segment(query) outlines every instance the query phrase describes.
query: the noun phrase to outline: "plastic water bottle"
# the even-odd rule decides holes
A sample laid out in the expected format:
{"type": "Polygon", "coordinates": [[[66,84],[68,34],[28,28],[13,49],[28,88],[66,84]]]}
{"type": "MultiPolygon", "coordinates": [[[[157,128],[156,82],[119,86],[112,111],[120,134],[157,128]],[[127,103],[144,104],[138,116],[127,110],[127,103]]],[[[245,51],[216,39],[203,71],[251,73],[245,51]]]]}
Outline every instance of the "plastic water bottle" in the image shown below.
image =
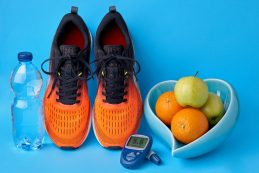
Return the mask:
{"type": "Polygon", "coordinates": [[[20,148],[24,150],[33,150],[41,148],[43,142],[44,130],[42,108],[41,100],[39,96],[42,85],[42,77],[39,71],[36,66],[32,64],[32,54],[29,52],[19,52],[18,57],[19,63],[14,69],[11,76],[11,86],[13,91],[15,95],[13,103],[11,108],[12,110],[12,114],[13,136],[14,142],[17,148],[20,148]]]}

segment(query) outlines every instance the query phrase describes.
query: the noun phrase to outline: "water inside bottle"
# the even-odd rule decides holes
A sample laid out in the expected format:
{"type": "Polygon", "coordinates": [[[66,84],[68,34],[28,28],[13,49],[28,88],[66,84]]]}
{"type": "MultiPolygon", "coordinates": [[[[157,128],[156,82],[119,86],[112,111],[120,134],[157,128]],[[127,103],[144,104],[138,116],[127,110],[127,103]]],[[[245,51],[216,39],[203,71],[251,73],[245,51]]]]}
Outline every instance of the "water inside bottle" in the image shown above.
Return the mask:
{"type": "Polygon", "coordinates": [[[12,89],[14,93],[14,100],[11,108],[12,112],[13,137],[14,141],[16,147],[25,150],[33,150],[41,148],[43,143],[44,131],[44,120],[42,110],[42,102],[39,96],[40,91],[42,86],[42,78],[40,73],[36,66],[32,64],[32,54],[28,52],[23,52],[18,54],[19,63],[17,65],[14,69],[10,79],[12,89]]]}

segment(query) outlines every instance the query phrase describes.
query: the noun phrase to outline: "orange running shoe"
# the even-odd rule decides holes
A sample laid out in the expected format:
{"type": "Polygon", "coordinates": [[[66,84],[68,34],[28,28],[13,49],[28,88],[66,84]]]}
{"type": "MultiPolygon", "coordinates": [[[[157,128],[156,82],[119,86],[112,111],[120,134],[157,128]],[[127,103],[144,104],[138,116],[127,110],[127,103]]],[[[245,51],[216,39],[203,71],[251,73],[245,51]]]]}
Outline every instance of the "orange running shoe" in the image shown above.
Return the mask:
{"type": "Polygon", "coordinates": [[[65,148],[78,148],[83,143],[87,136],[90,128],[90,103],[88,95],[88,89],[86,81],[90,71],[89,62],[90,49],[91,45],[90,33],[86,25],[82,19],[77,13],[77,7],[72,7],[71,13],[65,15],[61,21],[55,35],[52,45],[50,59],[45,60],[42,64],[42,71],[50,76],[49,83],[45,93],[43,107],[45,118],[45,127],[48,134],[52,140],[58,147],[65,148]],[[44,70],[43,66],[46,62],[50,62],[49,68],[49,72],[44,70]]]}
{"type": "Polygon", "coordinates": [[[98,89],[93,110],[93,125],[95,134],[99,142],[103,147],[110,148],[122,148],[129,137],[137,131],[139,127],[142,115],[142,100],[135,78],[135,74],[139,72],[140,68],[139,63],[134,58],[134,54],[132,42],[125,22],[120,14],[116,11],[115,7],[110,7],[110,11],[103,19],[97,30],[95,42],[95,56],[96,72],[98,80],[98,89]],[[134,67],[135,61],[139,68],[138,72],[135,72],[134,67]]]}

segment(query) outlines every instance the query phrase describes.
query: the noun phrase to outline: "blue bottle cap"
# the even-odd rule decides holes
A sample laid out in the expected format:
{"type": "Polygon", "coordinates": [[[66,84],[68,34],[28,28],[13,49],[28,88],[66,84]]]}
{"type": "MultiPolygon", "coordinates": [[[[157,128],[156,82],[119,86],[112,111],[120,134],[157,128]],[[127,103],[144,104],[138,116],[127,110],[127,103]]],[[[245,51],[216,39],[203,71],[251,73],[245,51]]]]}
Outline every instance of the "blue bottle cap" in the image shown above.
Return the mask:
{"type": "Polygon", "coordinates": [[[32,61],[33,56],[31,52],[22,52],[18,53],[18,60],[22,62],[25,62],[32,61]]]}

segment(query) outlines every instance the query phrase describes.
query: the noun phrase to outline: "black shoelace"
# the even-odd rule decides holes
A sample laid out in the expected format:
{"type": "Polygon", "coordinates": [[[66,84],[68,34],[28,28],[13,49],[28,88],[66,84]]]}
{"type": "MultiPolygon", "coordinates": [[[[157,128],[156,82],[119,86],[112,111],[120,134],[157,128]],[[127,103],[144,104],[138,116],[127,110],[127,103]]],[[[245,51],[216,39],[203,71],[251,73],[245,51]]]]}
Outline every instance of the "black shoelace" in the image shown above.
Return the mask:
{"type": "Polygon", "coordinates": [[[81,93],[76,91],[81,88],[81,85],[78,85],[78,81],[81,80],[88,80],[94,77],[93,76],[89,64],[81,58],[79,57],[82,55],[82,51],[76,56],[62,56],[58,57],[59,61],[57,65],[57,68],[53,71],[55,72],[49,72],[45,70],[44,70],[43,66],[46,62],[51,61],[55,61],[53,60],[57,58],[50,59],[46,59],[46,60],[42,62],[41,67],[42,70],[45,74],[50,75],[55,75],[55,78],[50,92],[47,97],[50,97],[56,85],[57,85],[58,89],[59,90],[55,93],[60,97],[55,101],[70,105],[73,104],[78,103],[81,101],[76,99],[81,95],[81,93]],[[87,72],[89,77],[85,78],[86,77],[82,77],[85,71],[87,72]],[[66,68],[64,64],[69,64],[70,68],[70,69],[66,68]]]}
{"type": "Polygon", "coordinates": [[[127,93],[126,89],[127,85],[127,78],[133,74],[136,78],[136,76],[140,71],[140,64],[135,60],[131,58],[118,55],[108,55],[104,57],[103,57],[92,62],[92,63],[96,63],[97,68],[94,74],[98,74],[101,78],[103,81],[103,86],[105,90],[101,93],[107,98],[102,101],[110,103],[115,104],[128,101],[124,97],[127,93]],[[133,64],[136,63],[138,67],[138,71],[135,71],[133,64]],[[108,68],[115,68],[115,73],[111,72],[108,68]]]}

